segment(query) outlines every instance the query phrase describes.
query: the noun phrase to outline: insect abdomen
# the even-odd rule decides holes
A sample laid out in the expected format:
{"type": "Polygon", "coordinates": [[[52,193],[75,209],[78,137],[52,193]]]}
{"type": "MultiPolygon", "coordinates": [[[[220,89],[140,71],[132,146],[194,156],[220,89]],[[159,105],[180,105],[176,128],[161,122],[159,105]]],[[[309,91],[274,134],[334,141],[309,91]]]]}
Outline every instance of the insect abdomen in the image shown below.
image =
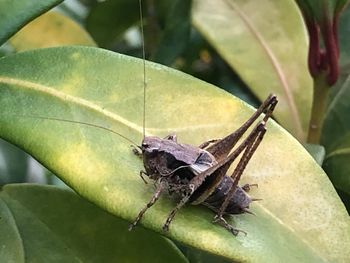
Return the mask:
{"type": "MultiPolygon", "coordinates": [[[[201,203],[206,206],[212,210],[216,212],[219,210],[225,199],[233,183],[233,179],[229,176],[225,176],[209,197],[205,201],[201,203]]],[[[249,204],[253,201],[252,200],[241,187],[237,186],[234,194],[230,200],[224,214],[240,214],[245,212],[245,210],[249,208],[249,204]]]]}

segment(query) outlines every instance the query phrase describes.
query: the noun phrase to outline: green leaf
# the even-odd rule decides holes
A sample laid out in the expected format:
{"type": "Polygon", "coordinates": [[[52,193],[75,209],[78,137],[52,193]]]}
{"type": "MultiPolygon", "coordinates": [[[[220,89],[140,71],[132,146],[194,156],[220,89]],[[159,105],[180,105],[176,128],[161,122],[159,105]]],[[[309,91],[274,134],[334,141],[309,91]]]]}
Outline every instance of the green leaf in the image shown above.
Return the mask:
{"type": "Polygon", "coordinates": [[[306,148],[306,149],[319,165],[322,166],[323,160],[324,162],[325,154],[325,149],[322,145],[314,144],[307,144],[303,146],[306,148]]]}
{"type": "Polygon", "coordinates": [[[11,45],[18,51],[22,51],[31,49],[67,45],[78,45],[95,46],[95,43],[87,32],[79,25],[69,18],[57,12],[48,12],[32,21],[13,36],[10,40],[11,45]]]}
{"type": "Polygon", "coordinates": [[[350,194],[344,192],[338,189],[337,191],[339,195],[346,207],[349,214],[350,214],[350,194]]]}
{"type": "Polygon", "coordinates": [[[91,9],[89,14],[86,20],[86,25],[87,29],[93,37],[98,44],[103,47],[110,47],[113,43],[116,38],[120,38],[122,33],[123,33],[130,27],[138,22],[140,18],[139,11],[139,5],[137,0],[119,0],[117,1],[104,1],[97,4],[91,9]]]}
{"type": "Polygon", "coordinates": [[[195,25],[228,63],[257,96],[261,101],[270,93],[277,94],[281,103],[275,114],[278,121],[297,138],[303,142],[306,137],[310,116],[312,97],[312,81],[309,75],[307,65],[307,37],[302,18],[294,0],[282,1],[267,0],[243,1],[221,0],[217,1],[203,0],[196,0],[193,5],[193,20],[195,25]]]}
{"type": "Polygon", "coordinates": [[[127,230],[128,222],[111,215],[76,195],[71,191],[61,189],[57,187],[28,184],[5,185],[0,192],[0,242],[3,246],[0,250],[0,256],[3,262],[42,262],[43,258],[47,262],[175,262],[188,262],[174,244],[153,232],[141,228],[131,233],[127,230]]]}
{"type": "Polygon", "coordinates": [[[189,39],[191,28],[190,13],[192,0],[178,0],[173,2],[167,16],[165,23],[165,28],[163,32],[159,43],[152,60],[156,62],[161,63],[165,65],[171,65],[174,61],[184,50],[187,46],[189,39]]]}
{"type": "Polygon", "coordinates": [[[3,140],[0,140],[0,185],[8,183],[20,182],[24,182],[27,176],[28,164],[28,155],[24,152],[18,148],[3,140]]]}
{"type": "MultiPolygon", "coordinates": [[[[95,48],[79,47],[64,47],[26,52],[0,59],[0,136],[22,147],[57,175],[82,196],[113,214],[130,221],[134,220],[137,214],[150,198],[154,190],[153,184],[145,185],[139,177],[139,172],[142,168],[142,161],[132,153],[129,141],[103,129],[66,122],[41,119],[36,116],[59,118],[86,122],[111,128],[139,144],[142,138],[143,86],[143,61],[95,48]]],[[[260,188],[252,190],[251,195],[264,200],[251,205],[256,216],[246,215],[234,216],[231,222],[238,228],[248,232],[248,236],[240,235],[235,237],[220,226],[212,224],[213,213],[202,207],[187,207],[178,212],[166,235],[184,244],[239,262],[321,262],[325,261],[346,262],[350,255],[350,227],[347,213],[324,172],[300,144],[272,120],[268,126],[268,133],[248,166],[241,183],[258,183],[260,188]]],[[[146,119],[147,133],[163,136],[173,132],[177,134],[179,141],[196,145],[211,138],[219,138],[238,128],[252,113],[253,109],[231,95],[211,85],[179,72],[154,63],[147,63],[147,94],[146,119]]],[[[169,212],[176,203],[164,195],[145,215],[141,223],[146,227],[163,233],[161,229],[169,212]]]]}
{"type": "Polygon", "coordinates": [[[340,12],[349,1],[350,0],[329,0],[325,1],[305,0],[296,0],[298,3],[301,9],[308,19],[316,20],[318,24],[322,27],[325,20],[332,21],[334,16],[337,12],[340,12]]]}
{"type": "Polygon", "coordinates": [[[44,0],[40,1],[34,0],[28,0],[24,1],[20,0],[2,0],[0,3],[0,8],[1,12],[0,19],[0,45],[1,45],[27,23],[32,20],[36,17],[63,1],[64,0],[44,0]]]}
{"type": "Polygon", "coordinates": [[[339,21],[339,31],[338,38],[339,36],[340,54],[340,65],[349,67],[350,65],[350,5],[348,5],[341,15],[339,21]]]}
{"type": "Polygon", "coordinates": [[[349,76],[330,104],[326,113],[322,136],[322,143],[326,149],[326,157],[324,163],[324,168],[332,181],[336,187],[349,194],[350,192],[350,165],[349,161],[350,155],[350,118],[349,114],[350,104],[350,77],[349,76]]]}

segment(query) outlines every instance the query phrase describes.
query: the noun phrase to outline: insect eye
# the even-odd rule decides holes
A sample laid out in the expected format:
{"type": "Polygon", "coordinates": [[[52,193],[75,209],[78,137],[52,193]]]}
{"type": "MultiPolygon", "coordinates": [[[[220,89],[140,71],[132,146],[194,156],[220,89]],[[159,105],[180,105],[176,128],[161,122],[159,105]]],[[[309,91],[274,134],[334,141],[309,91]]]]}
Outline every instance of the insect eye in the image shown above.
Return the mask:
{"type": "Polygon", "coordinates": [[[142,148],[148,148],[149,145],[146,143],[142,143],[142,148]]]}

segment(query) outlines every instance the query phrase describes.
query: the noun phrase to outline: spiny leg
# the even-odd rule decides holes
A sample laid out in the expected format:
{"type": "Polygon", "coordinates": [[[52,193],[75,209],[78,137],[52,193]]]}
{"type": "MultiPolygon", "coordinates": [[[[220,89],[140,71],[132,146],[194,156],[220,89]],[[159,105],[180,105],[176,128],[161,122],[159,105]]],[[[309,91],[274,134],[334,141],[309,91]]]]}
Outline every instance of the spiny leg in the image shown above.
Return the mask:
{"type": "MultiPolygon", "coordinates": [[[[186,203],[187,203],[193,192],[199,188],[204,182],[206,177],[211,176],[215,176],[216,181],[220,181],[226,173],[228,169],[232,163],[239,155],[244,150],[244,155],[248,155],[246,162],[247,163],[251,157],[249,153],[252,147],[254,149],[251,155],[252,155],[256,149],[258,145],[254,148],[254,143],[261,133],[265,133],[265,122],[261,121],[253,130],[237,149],[234,150],[226,159],[221,161],[217,164],[211,167],[194,177],[190,182],[193,187],[192,192],[187,196],[185,196],[170,214],[164,227],[165,231],[168,227],[168,226],[175,215],[178,209],[182,207],[186,203]]],[[[201,198],[205,198],[205,196],[203,195],[198,197],[190,203],[197,204],[202,202],[201,198]]],[[[242,157],[243,161],[244,162],[240,161],[241,165],[245,162],[245,158],[242,157]]],[[[222,212],[218,221],[223,222],[221,219],[222,217],[222,212]]],[[[238,177],[236,184],[234,188],[237,186],[239,178],[238,177]]],[[[246,163],[242,171],[243,173],[246,163]]],[[[266,120],[271,115],[269,114],[266,120]]],[[[227,203],[225,208],[226,210],[227,203]]]]}
{"type": "Polygon", "coordinates": [[[133,145],[130,145],[130,147],[131,147],[134,154],[138,157],[142,159],[142,153],[141,149],[139,149],[133,145]]]}
{"type": "MultiPolygon", "coordinates": [[[[209,168],[191,179],[190,183],[194,185],[194,191],[196,191],[203,183],[207,177],[214,177],[212,188],[216,186],[222,179],[226,174],[227,171],[236,158],[252,143],[260,132],[258,127],[263,121],[258,124],[236,149],[231,153],[230,153],[228,157],[221,161],[217,164],[209,168]]],[[[198,204],[204,201],[208,196],[209,192],[205,195],[203,194],[195,198],[190,202],[193,204],[198,204]]]]}
{"type": "Polygon", "coordinates": [[[214,219],[214,222],[217,223],[225,228],[229,231],[234,235],[237,236],[239,232],[241,232],[245,234],[246,235],[248,234],[245,231],[234,228],[233,226],[228,223],[227,222],[223,217],[219,217],[214,219]]]}
{"type": "Polygon", "coordinates": [[[145,184],[149,184],[148,183],[143,176],[143,174],[147,176],[149,175],[144,171],[142,169],[139,173],[139,175],[144,182],[145,184]]]}
{"type": "Polygon", "coordinates": [[[209,152],[215,157],[218,161],[226,157],[239,140],[247,130],[257,119],[265,111],[265,115],[263,119],[266,122],[270,118],[275,107],[278,101],[276,95],[269,95],[268,97],[261,105],[251,117],[238,129],[224,138],[220,140],[206,149],[209,152]]]}
{"type": "Polygon", "coordinates": [[[188,187],[189,192],[185,194],[185,195],[176,206],[170,213],[167,219],[165,225],[164,223],[163,229],[164,231],[168,231],[169,230],[169,226],[176,214],[178,210],[184,206],[188,201],[190,197],[194,190],[194,186],[190,184],[189,183],[188,187]]]}
{"type": "Polygon", "coordinates": [[[137,224],[141,219],[144,214],[158,199],[161,193],[164,191],[165,187],[163,181],[159,181],[159,182],[157,185],[156,190],[153,195],[151,199],[147,204],[139,213],[134,222],[129,225],[129,231],[131,231],[137,224]]]}
{"type": "MultiPolygon", "coordinates": [[[[232,178],[233,176],[234,181],[226,197],[217,214],[214,219],[214,222],[218,222],[222,221],[223,217],[223,215],[228,205],[230,200],[234,194],[237,186],[242,174],[246,167],[249,161],[255,152],[257,148],[262,140],[266,131],[265,124],[265,122],[260,122],[256,128],[257,132],[256,135],[251,142],[246,148],[237,166],[231,176],[232,178]]],[[[230,228],[228,230],[232,232],[230,228]]]]}

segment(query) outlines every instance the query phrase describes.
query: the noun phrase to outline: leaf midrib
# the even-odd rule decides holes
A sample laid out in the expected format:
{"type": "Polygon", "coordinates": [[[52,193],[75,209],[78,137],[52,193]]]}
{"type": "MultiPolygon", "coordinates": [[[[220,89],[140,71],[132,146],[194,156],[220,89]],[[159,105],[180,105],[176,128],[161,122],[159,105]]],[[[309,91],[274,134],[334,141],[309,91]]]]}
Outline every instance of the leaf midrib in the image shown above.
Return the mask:
{"type": "Polygon", "coordinates": [[[63,101],[72,103],[87,108],[113,120],[134,130],[142,134],[142,127],[134,123],[129,121],[121,116],[105,109],[98,105],[80,97],[73,96],[63,92],[57,90],[49,86],[37,83],[32,82],[27,80],[17,79],[4,76],[0,76],[0,83],[19,86],[23,87],[39,92],[45,93],[55,97],[63,101]]]}
{"type": "Polygon", "coordinates": [[[304,243],[306,247],[307,247],[312,251],[313,251],[315,255],[316,255],[321,259],[323,259],[323,255],[320,254],[318,250],[313,247],[309,242],[309,241],[304,238],[300,233],[301,232],[295,231],[295,230],[292,226],[285,224],[282,219],[281,219],[274,214],[268,209],[264,206],[258,203],[254,205],[256,205],[258,206],[267,214],[279,224],[283,227],[285,228],[297,237],[297,239],[304,243]]]}
{"type": "Polygon", "coordinates": [[[267,56],[271,62],[275,70],[284,92],[286,97],[286,101],[291,111],[291,115],[297,131],[297,137],[302,139],[303,135],[303,131],[295,102],[291,93],[289,85],[285,75],[277,59],[269,46],[265,40],[250,20],[238,6],[231,1],[225,0],[226,4],[240,16],[242,20],[246,25],[253,35],[261,45],[267,56]]]}

